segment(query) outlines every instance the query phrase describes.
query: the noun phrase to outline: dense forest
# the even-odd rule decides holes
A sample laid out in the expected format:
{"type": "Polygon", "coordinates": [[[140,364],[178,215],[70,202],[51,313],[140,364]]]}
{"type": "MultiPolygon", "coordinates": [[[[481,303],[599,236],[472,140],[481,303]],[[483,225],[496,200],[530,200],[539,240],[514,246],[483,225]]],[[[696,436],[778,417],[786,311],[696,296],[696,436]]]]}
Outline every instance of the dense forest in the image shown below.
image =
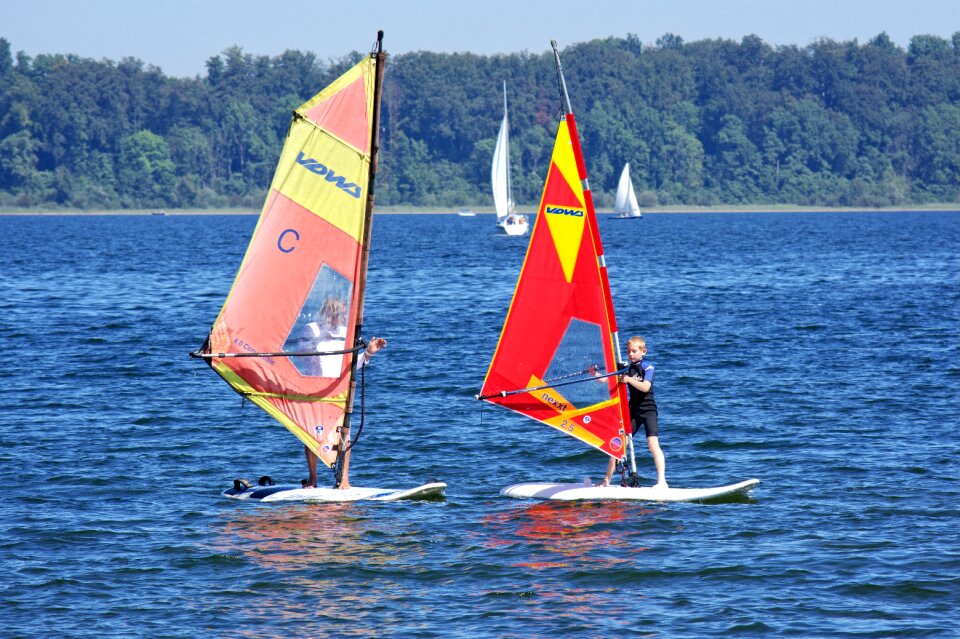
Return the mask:
{"type": "MultiPolygon", "coordinates": [[[[960,31],[949,40],[924,34],[913,37],[905,51],[882,33],[865,43],[821,40],[807,46],[769,46],[756,36],[689,42],[669,33],[648,46],[633,35],[575,44],[561,53],[598,206],[610,206],[622,164],[629,161],[641,205],[781,204],[870,207],[960,201],[960,31]]],[[[0,208],[114,209],[260,207],[293,109],[359,59],[360,52],[323,62],[310,52],[289,50],[275,57],[252,56],[236,46],[208,59],[204,77],[173,78],[135,58],[96,61],[75,56],[14,54],[9,41],[0,37],[0,208]]],[[[502,82],[507,83],[511,123],[511,157],[515,199],[529,209],[537,204],[550,155],[560,104],[552,53],[488,56],[418,52],[389,57],[383,95],[381,172],[377,184],[378,204],[442,208],[490,205],[490,162],[502,113],[502,82]]]]}

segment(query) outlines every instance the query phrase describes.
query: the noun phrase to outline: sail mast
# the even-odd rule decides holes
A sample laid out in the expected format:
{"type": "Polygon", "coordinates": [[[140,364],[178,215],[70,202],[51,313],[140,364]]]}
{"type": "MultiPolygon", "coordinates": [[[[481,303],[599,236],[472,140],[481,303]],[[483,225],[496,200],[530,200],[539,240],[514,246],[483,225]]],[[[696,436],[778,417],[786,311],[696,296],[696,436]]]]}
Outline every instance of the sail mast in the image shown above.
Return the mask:
{"type": "MultiPolygon", "coordinates": [[[[607,267],[591,192],[575,119],[563,73],[556,40],[551,40],[561,93],[563,98],[563,118],[567,121],[578,172],[582,186],[590,233],[595,246],[606,308],[611,328],[615,356],[620,360],[622,351],[620,345],[619,334],[609,281],[607,267]]],[[[618,392],[620,400],[621,414],[625,426],[629,431],[630,419],[626,391],[623,384],[618,384],[618,392]]]]}
{"type": "MultiPolygon", "coordinates": [[[[370,54],[376,61],[373,103],[371,122],[369,179],[366,201],[364,227],[361,252],[361,260],[357,283],[359,291],[355,335],[360,337],[363,322],[365,290],[366,285],[375,196],[375,180],[378,168],[380,102],[386,55],[382,50],[383,31],[379,30],[375,50],[370,54]]],[[[350,401],[353,393],[352,388],[348,400],[348,416],[350,412],[350,401]]]]}
{"type": "MultiPolygon", "coordinates": [[[[383,31],[379,29],[374,50],[370,55],[375,59],[374,89],[371,121],[369,179],[364,216],[364,226],[359,270],[357,279],[358,295],[358,303],[354,335],[361,340],[364,310],[365,290],[366,286],[375,196],[375,180],[378,169],[380,109],[383,77],[387,55],[382,50],[383,31]]],[[[361,352],[354,351],[349,372],[350,380],[346,401],[340,440],[335,467],[336,482],[339,486],[342,475],[349,469],[351,421],[356,384],[356,365],[361,352]]]]}

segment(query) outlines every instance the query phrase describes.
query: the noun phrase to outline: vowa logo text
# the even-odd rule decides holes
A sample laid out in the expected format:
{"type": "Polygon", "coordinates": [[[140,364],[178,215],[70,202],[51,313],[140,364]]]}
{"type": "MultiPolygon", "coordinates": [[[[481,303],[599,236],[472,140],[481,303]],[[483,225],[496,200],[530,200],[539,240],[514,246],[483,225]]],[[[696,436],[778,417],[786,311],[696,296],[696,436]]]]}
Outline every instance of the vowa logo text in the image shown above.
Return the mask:
{"type": "Polygon", "coordinates": [[[339,175],[332,169],[313,158],[306,158],[302,150],[298,155],[296,162],[308,170],[320,176],[324,176],[326,181],[333,184],[344,192],[353,197],[359,199],[361,195],[361,187],[355,183],[349,182],[341,175],[339,175]]]}

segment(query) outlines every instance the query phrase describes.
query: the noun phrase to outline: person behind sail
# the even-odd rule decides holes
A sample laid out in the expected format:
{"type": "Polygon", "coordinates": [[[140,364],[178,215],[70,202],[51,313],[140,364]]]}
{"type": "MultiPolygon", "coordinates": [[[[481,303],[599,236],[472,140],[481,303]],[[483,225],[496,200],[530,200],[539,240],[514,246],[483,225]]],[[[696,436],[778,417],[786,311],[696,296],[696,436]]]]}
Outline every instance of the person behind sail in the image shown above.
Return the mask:
{"type": "MultiPolygon", "coordinates": [[[[372,337],[365,350],[358,354],[355,371],[359,372],[370,360],[374,354],[387,345],[386,339],[378,337],[372,337]]],[[[304,448],[308,472],[308,478],[301,481],[302,488],[315,488],[317,484],[317,472],[318,456],[305,444],[304,448]]],[[[340,484],[336,487],[342,489],[350,489],[349,478],[349,450],[343,466],[343,472],[340,484]]],[[[342,425],[342,416],[337,425],[338,430],[342,425]]]]}
{"type": "MultiPolygon", "coordinates": [[[[627,341],[627,352],[630,363],[627,372],[619,377],[619,381],[629,386],[629,404],[633,435],[636,435],[641,425],[644,427],[649,449],[653,458],[657,473],[657,482],[653,488],[668,488],[665,478],[665,458],[659,444],[658,429],[658,412],[653,390],[654,366],[643,358],[647,351],[645,339],[636,335],[627,341]]],[[[617,462],[611,457],[608,462],[606,474],[603,485],[609,486],[617,462]]]]}
{"type": "MultiPolygon", "coordinates": [[[[318,310],[317,319],[304,325],[301,339],[310,344],[310,349],[319,352],[339,351],[344,349],[347,329],[348,306],[345,301],[335,296],[330,296],[323,301],[318,310]]],[[[339,378],[342,355],[331,355],[321,357],[311,358],[311,373],[316,376],[339,378]]]]}

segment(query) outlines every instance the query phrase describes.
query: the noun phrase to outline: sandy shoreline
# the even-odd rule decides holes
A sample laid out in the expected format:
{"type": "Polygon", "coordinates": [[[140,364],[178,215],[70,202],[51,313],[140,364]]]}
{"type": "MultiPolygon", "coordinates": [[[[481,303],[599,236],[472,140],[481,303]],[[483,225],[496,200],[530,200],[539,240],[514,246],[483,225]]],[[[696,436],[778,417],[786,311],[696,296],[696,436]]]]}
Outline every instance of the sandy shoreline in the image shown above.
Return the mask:
{"type": "MultiPolygon", "coordinates": [[[[960,203],[939,203],[933,204],[875,208],[851,207],[825,207],[782,205],[754,206],[689,206],[661,207],[643,211],[644,215],[695,213],[787,213],[810,212],[891,212],[914,211],[960,211],[960,203]]],[[[174,215],[257,215],[261,211],[250,209],[132,209],[99,211],[85,210],[75,210],[11,209],[0,211],[0,216],[70,216],[153,215],[157,216],[174,215]]],[[[375,208],[375,214],[420,214],[457,215],[459,211],[397,206],[385,206],[375,208]]],[[[492,209],[470,209],[479,216],[493,215],[492,209]]],[[[613,214],[611,209],[598,209],[597,213],[601,215],[613,214]]],[[[523,207],[521,212],[529,214],[533,211],[532,207],[523,207]]]]}

